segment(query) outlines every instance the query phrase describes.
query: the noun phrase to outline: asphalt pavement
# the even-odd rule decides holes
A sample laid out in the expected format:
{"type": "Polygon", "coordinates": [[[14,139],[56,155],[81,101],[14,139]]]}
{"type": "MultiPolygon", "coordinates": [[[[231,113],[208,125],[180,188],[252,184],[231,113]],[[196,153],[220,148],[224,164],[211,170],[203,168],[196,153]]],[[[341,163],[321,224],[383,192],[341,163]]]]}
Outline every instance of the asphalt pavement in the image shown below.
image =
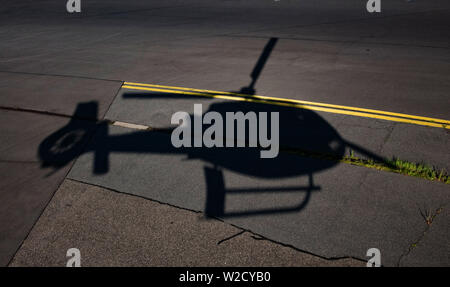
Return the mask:
{"type": "Polygon", "coordinates": [[[170,134],[162,129],[170,127],[170,116],[177,111],[193,112],[193,104],[202,103],[204,111],[280,111],[280,142],[312,154],[353,155],[365,158],[398,158],[449,170],[449,125],[440,123],[450,121],[450,4],[446,1],[382,1],[382,13],[367,13],[364,1],[237,1],[201,0],[135,1],[82,1],[82,12],[69,14],[63,1],[7,1],[0,6],[0,188],[0,265],[64,265],[65,248],[79,246],[87,257],[86,265],[240,265],[359,266],[365,262],[368,248],[380,248],[384,266],[448,266],[450,262],[448,205],[450,198],[448,184],[302,154],[294,155],[281,151],[278,158],[266,161],[248,150],[174,149],[170,144],[170,134]],[[310,102],[310,107],[290,107],[192,95],[193,89],[224,92],[310,102]],[[125,82],[172,86],[172,92],[157,92],[124,87],[125,82]],[[226,245],[216,243],[231,236],[226,245]],[[432,223],[423,214],[433,214],[432,223]],[[111,254],[104,255],[109,246],[113,246],[111,254]],[[136,255],[139,250],[146,250],[146,254],[136,255]]]}

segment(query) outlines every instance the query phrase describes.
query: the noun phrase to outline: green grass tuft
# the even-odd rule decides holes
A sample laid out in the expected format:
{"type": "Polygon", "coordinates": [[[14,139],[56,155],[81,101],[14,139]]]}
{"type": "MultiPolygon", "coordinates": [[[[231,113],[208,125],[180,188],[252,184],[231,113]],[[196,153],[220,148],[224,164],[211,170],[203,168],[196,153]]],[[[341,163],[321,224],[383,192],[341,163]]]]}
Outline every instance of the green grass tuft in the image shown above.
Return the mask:
{"type": "Polygon", "coordinates": [[[428,180],[441,182],[446,184],[450,184],[450,174],[444,169],[439,169],[424,163],[416,163],[403,160],[397,158],[387,159],[383,161],[378,161],[371,159],[365,159],[357,157],[351,149],[350,151],[350,155],[341,157],[334,155],[296,149],[281,149],[286,152],[303,156],[346,163],[386,171],[412,176],[423,178],[428,180]]]}

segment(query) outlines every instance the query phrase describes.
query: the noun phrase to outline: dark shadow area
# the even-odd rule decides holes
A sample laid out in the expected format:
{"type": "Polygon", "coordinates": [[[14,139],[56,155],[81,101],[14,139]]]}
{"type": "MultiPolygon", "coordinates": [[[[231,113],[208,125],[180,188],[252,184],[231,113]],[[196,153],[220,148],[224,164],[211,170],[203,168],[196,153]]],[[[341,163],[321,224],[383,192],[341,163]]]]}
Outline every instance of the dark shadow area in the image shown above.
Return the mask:
{"type": "MultiPolygon", "coordinates": [[[[93,174],[103,174],[109,172],[109,155],[114,152],[133,153],[184,154],[188,160],[200,160],[206,163],[204,170],[207,186],[207,201],[205,207],[205,213],[210,216],[222,217],[277,213],[298,211],[305,207],[312,192],[321,189],[313,183],[313,174],[335,166],[339,162],[295,155],[281,151],[276,158],[260,158],[261,147],[216,147],[206,148],[185,147],[175,148],[172,144],[170,131],[137,131],[122,135],[109,135],[109,123],[105,121],[97,123],[95,135],[83,152],[94,152],[93,174]],[[237,193],[263,192],[280,193],[293,191],[306,194],[302,202],[281,208],[257,210],[248,210],[242,213],[238,212],[229,213],[225,211],[226,194],[237,193]],[[223,170],[228,170],[253,177],[269,179],[284,178],[305,175],[310,182],[305,186],[281,186],[268,189],[253,188],[241,189],[227,189],[223,177],[223,170]]],[[[249,102],[226,101],[212,104],[207,112],[214,111],[226,118],[226,113],[240,111],[244,113],[255,112],[279,113],[279,142],[281,147],[318,151],[322,153],[343,156],[347,142],[339,136],[336,130],[321,117],[313,111],[301,109],[249,102]]],[[[83,137],[88,134],[87,125],[83,125],[81,121],[74,119],[67,125],[44,140],[40,146],[39,153],[43,165],[58,168],[66,164],[80,154],[83,144],[87,140],[83,137]]],[[[79,104],[77,112],[81,109],[92,109],[95,103],[79,104]]],[[[245,135],[247,140],[249,135],[247,122],[245,135]]],[[[364,149],[358,149],[361,153],[372,154],[364,149]]],[[[203,124],[203,132],[211,125],[203,124]]],[[[166,95],[169,100],[173,95],[166,95]]],[[[237,130],[235,127],[235,139],[237,130]]],[[[268,124],[270,134],[272,133],[268,124]]]]}
{"type": "Polygon", "coordinates": [[[63,167],[82,153],[84,147],[87,143],[92,132],[95,128],[95,122],[98,117],[98,103],[95,101],[78,104],[69,123],[65,126],[49,136],[39,145],[38,153],[40,158],[42,167],[52,166],[56,168],[63,167]]]}
{"type": "MultiPolygon", "coordinates": [[[[204,172],[207,186],[205,213],[210,216],[220,217],[278,213],[299,211],[307,205],[313,191],[317,191],[321,188],[315,185],[313,179],[314,173],[328,169],[338,164],[338,162],[297,155],[281,151],[276,158],[261,158],[261,146],[249,147],[236,147],[236,140],[234,147],[187,147],[175,148],[171,143],[171,131],[137,131],[122,135],[109,136],[109,124],[106,120],[96,124],[97,130],[89,145],[83,152],[94,152],[94,174],[103,174],[109,172],[109,155],[113,152],[176,154],[186,155],[188,160],[200,160],[205,162],[204,172]],[[227,194],[273,193],[293,192],[306,193],[301,202],[293,203],[289,206],[265,209],[253,209],[229,213],[226,212],[225,200],[227,194]],[[272,179],[305,176],[308,180],[307,186],[280,186],[267,189],[255,188],[241,188],[227,189],[224,180],[223,170],[228,170],[241,174],[257,178],[272,179]]],[[[279,144],[281,149],[293,149],[308,150],[343,157],[346,147],[351,145],[353,149],[375,159],[381,158],[344,140],[331,125],[315,112],[305,109],[248,101],[225,101],[211,104],[208,110],[202,113],[216,112],[223,117],[223,131],[225,136],[227,113],[241,112],[245,114],[252,112],[258,114],[264,112],[268,114],[268,133],[270,138],[273,133],[270,127],[271,113],[275,112],[279,114],[279,144]]],[[[86,133],[84,126],[74,119],[67,125],[44,140],[38,149],[43,165],[50,165],[56,168],[61,167],[80,154],[86,133]]],[[[251,75],[251,83],[238,92],[251,99],[255,92],[254,86],[267,60],[277,41],[277,38],[271,38],[267,44],[251,75]]],[[[124,98],[161,99],[191,99],[194,105],[196,99],[206,99],[200,96],[187,96],[174,93],[158,93],[128,93],[123,95],[124,98]]],[[[74,115],[75,119],[79,115],[97,117],[96,103],[80,103],[74,115]]],[[[249,122],[245,124],[245,143],[249,138],[249,122]]],[[[203,124],[203,132],[211,125],[203,124]]],[[[235,125],[235,137],[237,140],[237,129],[235,125]]],[[[258,121],[257,130],[262,122],[258,121]]],[[[195,122],[192,114],[191,123],[195,122]]],[[[192,124],[191,134],[194,135],[192,124]]]]}
{"type": "Polygon", "coordinates": [[[278,40],[278,38],[271,38],[266,45],[252,72],[251,75],[252,80],[250,84],[248,86],[241,88],[240,93],[244,94],[253,95],[257,92],[255,90],[254,88],[255,84],[261,73],[263,68],[276,44],[278,40]]]}

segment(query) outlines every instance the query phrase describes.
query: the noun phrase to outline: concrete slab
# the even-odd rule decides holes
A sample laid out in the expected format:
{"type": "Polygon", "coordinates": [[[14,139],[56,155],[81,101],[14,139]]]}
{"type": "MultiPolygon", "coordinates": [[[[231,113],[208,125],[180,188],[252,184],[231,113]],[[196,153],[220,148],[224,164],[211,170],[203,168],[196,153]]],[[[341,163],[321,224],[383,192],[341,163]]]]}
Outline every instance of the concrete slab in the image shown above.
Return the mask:
{"type": "Polygon", "coordinates": [[[0,262],[0,266],[6,266],[12,258],[52,197],[55,191],[66,175],[70,166],[59,169],[56,173],[51,173],[47,170],[42,169],[39,163],[22,163],[4,162],[0,161],[0,262]]]}
{"type": "MultiPolygon", "coordinates": [[[[39,75],[33,74],[8,73],[0,72],[0,89],[2,93],[0,100],[0,106],[6,107],[28,109],[62,114],[67,115],[72,115],[78,103],[90,101],[96,101],[98,104],[98,117],[102,118],[121,85],[121,82],[107,81],[73,77],[39,75]]],[[[82,116],[90,116],[88,115],[79,115],[82,116]]]]}
{"type": "Polygon", "coordinates": [[[449,201],[448,186],[406,176],[376,171],[344,164],[338,165],[324,161],[309,159],[291,155],[280,155],[274,163],[255,160],[256,154],[249,152],[207,152],[200,149],[193,153],[187,150],[176,151],[170,149],[170,134],[150,132],[134,133],[127,129],[112,126],[108,133],[96,134],[87,150],[78,160],[68,177],[77,180],[148,198],[197,211],[203,211],[266,237],[327,258],[348,256],[364,259],[366,250],[375,246],[383,252],[383,265],[394,266],[410,240],[422,231],[423,223],[416,204],[438,204],[449,201]],[[103,158],[103,169],[97,169],[95,164],[97,155],[103,158]],[[212,168],[213,164],[225,167],[219,170],[212,168]],[[312,173],[312,182],[308,177],[308,173],[312,173]]]}
{"type": "Polygon", "coordinates": [[[9,266],[65,266],[67,261],[66,254],[67,249],[75,247],[81,251],[81,266],[257,266],[364,266],[364,262],[352,259],[327,260],[280,245],[217,220],[206,220],[202,214],[173,207],[133,196],[118,193],[102,188],[69,180],[65,180],[9,266]]]}
{"type": "MultiPolygon", "coordinates": [[[[53,149],[55,154],[41,152],[45,142],[45,138],[52,134],[57,135],[56,131],[68,123],[69,119],[61,117],[56,117],[37,114],[11,111],[0,111],[0,118],[0,238],[0,266],[6,266],[34,224],[71,167],[73,157],[67,157],[66,152],[58,153],[58,149],[53,149]]],[[[70,155],[76,155],[86,142],[86,138],[93,127],[89,122],[74,121],[71,125],[72,131],[83,130],[86,134],[78,138],[80,140],[77,145],[70,145],[70,137],[66,138],[66,143],[73,148],[70,155]]],[[[61,141],[59,152],[64,150],[65,145],[61,141]]]]}

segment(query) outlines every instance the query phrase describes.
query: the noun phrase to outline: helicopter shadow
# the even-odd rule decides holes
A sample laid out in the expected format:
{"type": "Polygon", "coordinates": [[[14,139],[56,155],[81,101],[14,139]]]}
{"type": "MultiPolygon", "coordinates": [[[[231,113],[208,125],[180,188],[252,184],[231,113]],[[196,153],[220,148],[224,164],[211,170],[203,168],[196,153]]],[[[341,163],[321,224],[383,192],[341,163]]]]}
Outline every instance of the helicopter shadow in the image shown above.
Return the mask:
{"type": "MultiPolygon", "coordinates": [[[[333,167],[340,163],[330,160],[322,160],[312,157],[295,155],[284,151],[295,149],[316,151],[337,156],[343,156],[346,148],[350,143],[346,142],[331,125],[318,114],[309,110],[258,103],[226,101],[211,104],[207,112],[215,111],[225,118],[228,112],[256,112],[279,113],[279,137],[280,153],[274,158],[260,158],[261,147],[200,147],[174,147],[171,140],[172,129],[156,131],[150,130],[136,131],[118,135],[109,135],[111,124],[106,121],[97,121],[95,135],[87,146],[89,139],[89,132],[92,122],[77,119],[77,114],[85,115],[87,111],[96,112],[97,102],[80,103],[72,120],[63,128],[46,138],[39,147],[39,156],[43,166],[61,167],[67,164],[82,153],[94,152],[93,173],[99,175],[108,173],[110,168],[109,160],[111,153],[148,153],[165,155],[170,154],[185,155],[187,160],[199,160],[203,162],[206,187],[205,215],[212,217],[233,217],[292,212],[297,212],[303,209],[309,201],[313,192],[321,191],[321,187],[314,183],[314,174],[333,167]],[[234,195],[254,193],[261,194],[282,194],[288,192],[301,194],[299,202],[274,208],[248,209],[241,211],[227,212],[226,199],[228,195],[234,195]],[[284,185],[267,188],[258,187],[252,188],[227,188],[224,178],[224,171],[229,171],[249,177],[273,180],[303,176],[308,179],[308,184],[288,186],[284,185]]],[[[248,123],[246,123],[245,138],[249,138],[248,123]]],[[[203,133],[209,126],[204,124],[202,128],[203,133]]],[[[361,153],[372,154],[368,151],[360,149],[361,153]]],[[[268,124],[269,129],[268,134],[272,133],[268,124]]]]}
{"type": "MultiPolygon", "coordinates": [[[[383,160],[379,156],[342,138],[332,125],[315,112],[306,109],[254,101],[255,84],[277,41],[273,37],[266,45],[251,75],[252,80],[250,84],[240,89],[237,94],[245,100],[233,101],[212,102],[205,112],[216,112],[225,120],[227,113],[240,112],[246,114],[250,112],[271,114],[279,113],[279,139],[280,153],[275,158],[260,158],[262,147],[235,147],[185,147],[175,148],[171,141],[171,133],[174,127],[163,130],[151,130],[135,131],[122,135],[109,135],[110,122],[103,120],[95,122],[95,136],[90,140],[90,129],[93,123],[82,119],[89,118],[98,118],[98,104],[94,102],[79,103],[70,122],[65,126],[45,139],[40,145],[38,153],[43,166],[50,166],[56,169],[65,165],[83,153],[94,152],[93,174],[107,174],[110,167],[109,160],[110,154],[116,152],[125,153],[184,154],[188,160],[201,160],[204,164],[204,172],[206,187],[205,215],[213,217],[231,217],[296,212],[300,211],[308,204],[312,193],[322,189],[314,181],[314,174],[338,165],[338,161],[323,160],[312,157],[296,155],[285,151],[290,150],[312,151],[342,157],[347,146],[376,160],[383,160]],[[283,206],[259,208],[252,209],[253,205],[241,211],[227,212],[226,199],[228,195],[256,193],[282,194],[287,192],[303,194],[298,202],[283,206]],[[279,179],[305,176],[308,181],[307,185],[280,186],[267,188],[258,187],[250,188],[227,188],[223,171],[231,171],[238,174],[261,179],[279,179]]],[[[194,104],[197,100],[205,100],[202,96],[180,94],[168,92],[129,92],[122,95],[123,99],[141,99],[147,101],[159,99],[166,101],[179,98],[191,100],[194,104]]],[[[244,140],[249,139],[249,123],[246,121],[244,140]]],[[[202,135],[210,125],[202,124],[202,135]]],[[[204,92],[209,96],[221,95],[211,92],[204,92]]],[[[272,135],[271,125],[268,125],[268,134],[272,135]]],[[[191,123],[195,119],[191,113],[191,123]]],[[[239,138],[235,129],[235,139],[239,138]]]]}

